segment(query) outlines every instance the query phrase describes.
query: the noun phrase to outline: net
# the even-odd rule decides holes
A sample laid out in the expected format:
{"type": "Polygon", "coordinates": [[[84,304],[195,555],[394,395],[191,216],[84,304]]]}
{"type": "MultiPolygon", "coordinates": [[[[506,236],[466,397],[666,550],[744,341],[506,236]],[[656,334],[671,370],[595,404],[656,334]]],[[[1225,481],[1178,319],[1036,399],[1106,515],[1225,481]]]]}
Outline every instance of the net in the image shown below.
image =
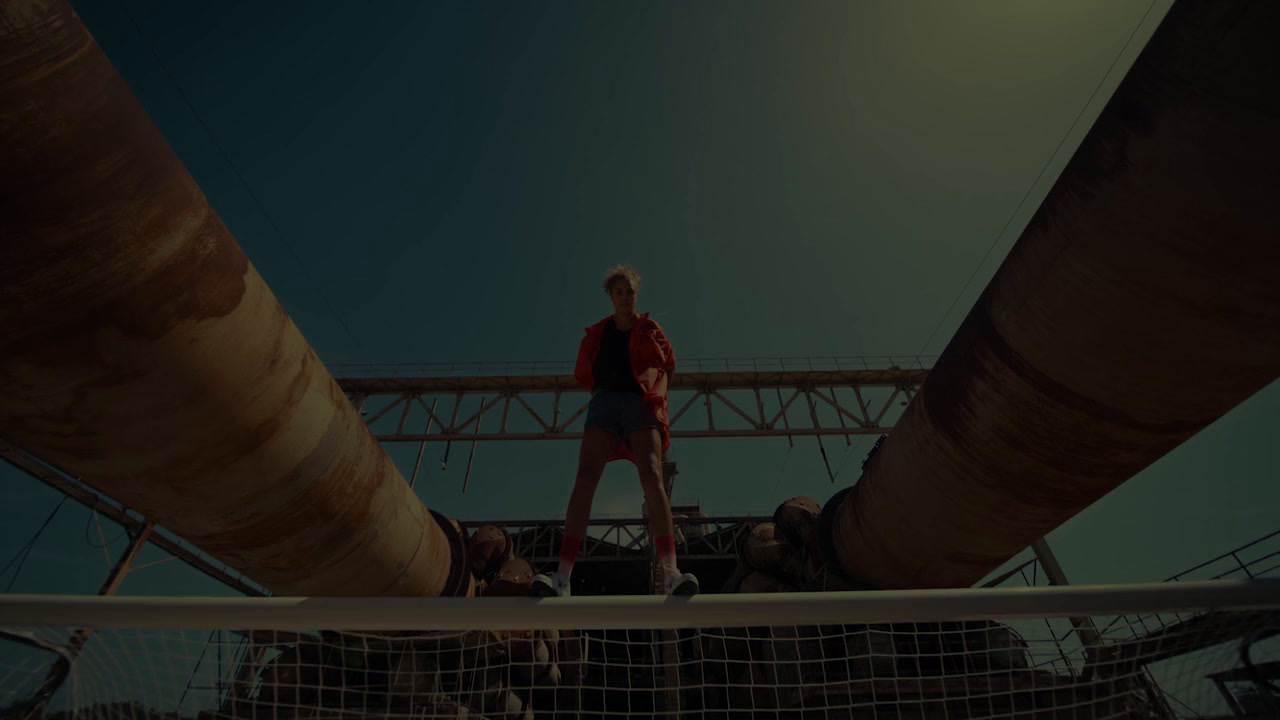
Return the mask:
{"type": "Polygon", "coordinates": [[[565,717],[1090,718],[1280,717],[1280,582],[1216,582],[1136,586],[702,596],[676,600],[650,596],[550,599],[70,598],[63,596],[0,596],[0,715],[7,717],[86,718],[347,718],[565,717]]]}

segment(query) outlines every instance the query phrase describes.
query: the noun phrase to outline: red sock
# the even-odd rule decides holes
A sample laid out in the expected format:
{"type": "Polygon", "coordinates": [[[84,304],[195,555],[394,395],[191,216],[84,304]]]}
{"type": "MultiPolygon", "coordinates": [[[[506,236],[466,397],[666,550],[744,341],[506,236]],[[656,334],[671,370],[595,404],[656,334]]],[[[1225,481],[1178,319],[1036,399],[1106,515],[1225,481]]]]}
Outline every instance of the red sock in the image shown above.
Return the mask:
{"type": "Polygon", "coordinates": [[[670,535],[655,537],[655,548],[659,557],[660,561],[664,568],[665,573],[669,575],[677,572],[675,542],[674,536],[670,535]]]}
{"type": "Polygon", "coordinates": [[[563,538],[559,562],[559,572],[566,578],[570,578],[583,538],[571,537],[566,535],[563,538]]]}

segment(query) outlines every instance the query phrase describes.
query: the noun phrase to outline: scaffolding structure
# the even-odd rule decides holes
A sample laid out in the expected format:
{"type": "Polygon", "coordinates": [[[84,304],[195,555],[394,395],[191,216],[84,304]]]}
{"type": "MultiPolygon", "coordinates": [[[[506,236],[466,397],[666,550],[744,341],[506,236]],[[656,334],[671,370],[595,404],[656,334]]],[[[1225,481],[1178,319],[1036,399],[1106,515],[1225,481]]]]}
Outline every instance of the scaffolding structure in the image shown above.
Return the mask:
{"type": "MultiPolygon", "coordinates": [[[[11,179],[34,211],[17,214],[7,229],[28,240],[17,259],[13,297],[36,299],[8,311],[9,390],[32,401],[14,411],[0,455],[44,483],[124,525],[130,542],[99,594],[114,594],[146,541],[246,594],[264,594],[247,580],[169,535],[183,534],[207,548],[233,538],[241,569],[278,591],[471,595],[465,527],[421,506],[376,442],[418,442],[412,489],[426,442],[472,442],[466,478],[481,440],[571,440],[586,408],[566,366],[478,371],[438,367],[344,367],[335,383],[67,3],[27,4],[2,31],[23,58],[3,79],[15,103],[2,133],[13,143],[11,179]],[[136,342],[89,378],[64,350],[97,342],[94,327],[128,323],[136,342]],[[335,511],[342,525],[379,531],[318,536],[288,513],[300,492],[335,511]],[[166,467],[187,467],[189,488],[214,489],[200,502],[166,492],[166,467]],[[257,473],[225,469],[230,454],[248,466],[277,468],[270,501],[258,502],[257,473]],[[172,404],[159,424],[152,398],[203,389],[194,402],[172,404]],[[178,458],[144,457],[146,447],[216,450],[178,458]],[[29,316],[42,316],[57,333],[33,334],[25,327],[29,316]],[[119,287],[132,290],[125,300],[85,315],[119,287]],[[188,373],[154,373],[157,362],[176,359],[188,373]],[[225,341],[249,335],[257,353],[225,341]],[[73,475],[78,471],[106,492],[96,494],[73,475]],[[215,422],[223,409],[237,412],[232,422],[215,422]],[[169,262],[190,255],[218,262],[169,262]],[[135,260],[103,265],[104,255],[135,260]],[[123,504],[147,506],[145,518],[123,504]]],[[[731,360],[684,362],[671,387],[673,438],[813,436],[825,462],[824,437],[895,434],[867,463],[861,480],[813,515],[804,558],[821,558],[866,587],[969,587],[1027,545],[1035,548],[1032,581],[1068,582],[1042,536],[1274,380],[1278,372],[1275,216],[1269,205],[1274,133],[1264,88],[1279,15],[1272,4],[1176,5],[1165,17],[944,352],[929,368],[920,358],[802,367],[731,360]],[[1185,377],[1213,365],[1221,382],[1182,393],[1185,377]],[[1226,288],[1249,302],[1214,302],[1226,288]],[[924,402],[910,402],[930,376],[924,402]],[[808,421],[792,425],[790,409],[808,421]]],[[[1104,619],[1065,617],[1076,660],[1050,681],[1073,697],[1099,665],[1124,672],[1230,641],[1280,633],[1275,613],[1224,615],[1211,606],[1188,616],[1133,617],[1119,622],[1133,637],[1114,638],[1104,619]]],[[[585,558],[602,593],[654,592],[657,562],[642,519],[601,525],[585,558]],[[645,579],[639,588],[624,585],[621,576],[645,579]]],[[[741,538],[754,519],[714,523],[694,508],[677,527],[703,578],[742,560],[741,538]]],[[[962,671],[940,665],[895,679],[892,692],[946,698],[962,671]]],[[[648,686],[666,688],[665,711],[679,710],[680,677],[671,658],[650,650],[648,686]]],[[[556,530],[536,523],[511,529],[533,563],[554,558],[556,530]]],[[[55,689],[92,632],[76,630],[41,690],[55,689]]],[[[1251,579],[1276,567],[1240,558],[1263,541],[1227,553],[1251,579]]],[[[1147,674],[1142,688],[1152,717],[1173,715],[1147,674]]],[[[982,672],[983,682],[1013,685],[1034,675],[982,672]]],[[[1219,689],[1241,678],[1230,672],[1209,676],[1219,689]]],[[[849,679],[874,696],[877,677],[849,679]]],[[[664,465],[670,494],[676,467],[664,465]]],[[[958,657],[939,641],[935,655],[958,657]]]]}
{"type": "MultiPolygon", "coordinates": [[[[672,438],[756,437],[813,435],[825,460],[824,436],[884,434],[891,430],[894,404],[905,405],[927,376],[931,356],[878,356],[867,357],[684,359],[671,384],[671,395],[692,394],[672,417],[672,438]],[[687,412],[699,399],[706,407],[706,429],[691,429],[694,413],[687,412]],[[731,400],[733,392],[756,398],[753,417],[731,400]],[[716,423],[715,408],[732,411],[738,423],[716,423]],[[819,421],[819,406],[839,419],[824,427],[819,421]],[[856,407],[839,397],[840,390],[852,395],[856,407]],[[803,415],[810,423],[792,423],[795,415],[803,415]]],[[[415,483],[427,442],[450,444],[456,441],[529,440],[572,440],[582,437],[570,427],[581,422],[586,405],[567,415],[561,412],[561,401],[586,394],[566,372],[569,364],[557,362],[335,366],[339,382],[380,443],[419,442],[419,450],[409,483],[415,483]],[[519,421],[509,413],[514,403],[542,430],[514,433],[507,430],[519,421]],[[480,431],[484,413],[502,403],[502,421],[488,433],[480,431]],[[493,396],[468,417],[461,416],[464,396],[493,396]],[[450,422],[443,422],[437,403],[441,396],[452,399],[450,422]],[[406,431],[408,422],[425,417],[425,431],[406,431]],[[534,406],[550,401],[551,407],[539,413],[534,406]]],[[[138,512],[111,499],[11,441],[0,436],[0,459],[120,526],[132,537],[151,527],[142,539],[217,581],[248,596],[270,595],[264,587],[195,547],[138,512]]],[[[735,558],[735,544],[754,518],[742,516],[689,519],[676,511],[679,554],[715,577],[728,574],[710,569],[735,558]]],[[[647,518],[593,520],[581,553],[586,562],[635,562],[649,555],[647,518]]],[[[558,558],[561,520],[494,520],[460,522],[468,530],[485,525],[503,526],[513,538],[517,555],[539,564],[558,558]]],[[[678,470],[674,460],[664,463],[665,489],[670,498],[678,470]]],[[[130,569],[129,562],[119,566],[120,581],[130,569]]]]}
{"type": "MultiPolygon", "coordinates": [[[[1088,681],[1088,663],[1103,662],[1110,667],[1128,667],[1139,674],[1139,690],[1162,719],[1178,716],[1158,690],[1148,665],[1238,638],[1242,623],[1238,614],[1170,613],[1118,617],[1100,628],[1087,618],[1072,618],[1069,627],[1046,626],[1058,648],[1058,657],[1033,670],[1088,681]],[[1105,639],[1106,657],[1086,653],[1085,665],[1072,655],[1072,648],[1102,647],[1105,639]]],[[[153,523],[95,493],[82,484],[9,443],[0,443],[0,458],[127,528],[131,540],[100,592],[111,595],[118,588],[143,543],[150,542],[194,568],[249,596],[269,595],[267,590],[170,535],[153,523]]],[[[645,516],[593,519],[581,551],[578,576],[591,578],[594,591],[603,594],[643,594],[656,592],[660,576],[645,516]]],[[[704,592],[717,592],[740,568],[742,541],[755,525],[770,518],[749,516],[705,516],[697,506],[672,507],[682,565],[696,572],[704,581],[704,592]]],[[[263,644],[246,635],[214,631],[208,635],[182,697],[194,691],[216,692],[225,711],[235,700],[235,692],[245,684],[245,673],[262,666],[263,644]],[[204,681],[210,668],[235,668],[218,674],[211,685],[204,681]]],[[[1275,577],[1280,574],[1280,531],[1276,531],[1173,575],[1166,581],[1275,577]]],[[[563,533],[561,521],[552,519],[490,519],[459,522],[467,534],[485,526],[497,526],[511,538],[512,553],[539,567],[556,562],[563,533]]],[[[680,702],[680,633],[656,629],[648,645],[657,675],[652,681],[664,707],[677,707],[680,702]]],[[[1037,556],[984,584],[991,588],[1019,581],[1028,586],[1067,584],[1066,577],[1043,540],[1034,547],[1037,556]]],[[[1231,690],[1253,679],[1231,670],[1208,675],[1234,712],[1240,712],[1241,702],[1231,690]]],[[[49,683],[55,686],[70,665],[59,664],[50,670],[49,683]]],[[[664,463],[667,492],[674,486],[675,462],[664,463]]],[[[72,635],[77,651],[91,637],[91,630],[72,635]]],[[[277,632],[272,648],[289,639],[277,632]]],[[[943,698],[950,691],[946,685],[934,689],[943,698]]],[[[1269,675],[1273,669],[1269,664],[1258,667],[1269,675]]],[[[935,693],[922,685],[922,697],[935,693]]],[[[606,664],[611,660],[603,655],[596,660],[606,664]]]]}

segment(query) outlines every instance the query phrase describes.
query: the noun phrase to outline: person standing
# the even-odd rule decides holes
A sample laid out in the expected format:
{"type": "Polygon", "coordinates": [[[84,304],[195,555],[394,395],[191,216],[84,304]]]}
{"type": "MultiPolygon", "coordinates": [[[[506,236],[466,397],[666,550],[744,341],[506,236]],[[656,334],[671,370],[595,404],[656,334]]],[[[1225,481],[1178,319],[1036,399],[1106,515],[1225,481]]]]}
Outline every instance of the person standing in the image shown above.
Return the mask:
{"type": "Polygon", "coordinates": [[[694,595],[700,590],[695,576],[677,569],[672,513],[663,483],[661,455],[670,448],[667,389],[676,362],[672,346],[655,319],[635,312],[640,276],[629,266],[620,265],[607,272],[603,287],[613,303],[614,313],[587,328],[576,359],[575,379],[592,394],[588,408],[575,483],[567,509],[564,534],[558,569],[550,574],[537,574],[530,586],[530,595],[546,597],[570,596],[570,578],[578,551],[586,534],[593,497],[606,463],[624,458],[636,464],[647,505],[651,534],[664,574],[664,591],[669,595],[694,595]]]}

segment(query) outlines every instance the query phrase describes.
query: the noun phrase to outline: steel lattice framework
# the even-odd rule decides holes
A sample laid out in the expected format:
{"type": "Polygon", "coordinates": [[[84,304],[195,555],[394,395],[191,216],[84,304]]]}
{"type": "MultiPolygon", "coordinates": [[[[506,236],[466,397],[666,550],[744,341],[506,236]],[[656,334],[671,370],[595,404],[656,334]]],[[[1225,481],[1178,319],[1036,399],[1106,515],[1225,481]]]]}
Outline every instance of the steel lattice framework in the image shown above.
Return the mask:
{"type": "MultiPolygon", "coordinates": [[[[736,557],[738,537],[753,524],[769,518],[743,516],[691,517],[678,514],[673,517],[678,553],[682,559],[732,560],[736,557]]],[[[644,518],[594,519],[589,521],[588,539],[581,546],[579,561],[621,561],[646,559],[650,542],[648,520],[644,518]]],[[[563,534],[563,520],[519,520],[467,521],[460,524],[471,532],[485,524],[503,528],[511,536],[513,556],[523,558],[537,565],[549,563],[559,559],[563,534]]]]}
{"type": "MultiPolygon", "coordinates": [[[[250,579],[158,528],[143,532],[152,522],[135,512],[102,496],[78,480],[43,462],[11,443],[0,440],[0,459],[121,526],[133,537],[138,536],[191,567],[248,596],[262,596],[270,594],[250,579]]],[[[743,516],[693,517],[677,514],[674,519],[681,556],[693,559],[733,559],[738,535],[763,518],[743,516]]],[[[648,521],[644,518],[597,518],[590,521],[589,541],[582,545],[582,560],[601,561],[645,560],[648,547],[648,521]]],[[[513,554],[539,564],[549,563],[559,557],[563,521],[559,519],[465,521],[460,524],[471,532],[485,524],[503,528],[511,537],[513,554]]]]}
{"type": "MultiPolygon", "coordinates": [[[[687,361],[670,379],[671,438],[882,435],[890,429],[886,419],[895,402],[908,402],[928,374],[925,360],[914,356],[898,364],[895,358],[822,358],[687,361]],[[697,403],[705,409],[705,425],[701,422],[702,412],[690,412],[697,403]],[[819,418],[819,410],[835,418],[824,425],[819,418]],[[852,391],[852,403],[837,394],[841,390],[852,391]],[[808,421],[793,425],[797,413],[808,421]]],[[[336,366],[340,386],[365,416],[376,438],[382,442],[471,441],[577,439],[583,435],[574,423],[585,415],[590,397],[561,363],[531,363],[517,368],[524,374],[499,374],[513,366],[488,367],[478,364],[463,367],[473,370],[496,370],[496,374],[452,376],[455,366],[336,366]],[[470,415],[463,414],[464,396],[481,396],[470,415]],[[452,398],[450,414],[438,409],[440,397],[452,398]],[[500,421],[485,428],[484,421],[500,410],[500,421]],[[550,404],[540,412],[534,405],[547,403],[533,396],[549,396],[550,404]],[[533,374],[526,371],[547,368],[560,373],[533,374]],[[525,421],[526,429],[513,429],[513,421],[525,421]],[[362,374],[371,370],[380,370],[384,375],[362,374]]]]}
{"type": "MultiPolygon", "coordinates": [[[[815,436],[821,448],[822,437],[880,434],[888,431],[895,401],[909,400],[926,377],[932,357],[859,357],[684,360],[670,382],[672,437],[732,437],[815,436]],[[700,400],[705,409],[706,428],[696,427],[703,413],[690,411],[700,400]],[[857,406],[849,407],[836,391],[851,391],[857,406]],[[792,425],[792,416],[807,416],[809,424],[792,425]],[[716,408],[729,417],[717,425],[716,408]],[[835,420],[822,425],[819,410],[835,420]]],[[[376,438],[382,442],[482,440],[545,440],[581,438],[582,433],[570,428],[585,412],[589,396],[573,379],[571,363],[560,362],[334,366],[338,382],[358,409],[363,411],[376,438]],[[482,430],[483,416],[502,404],[501,422],[487,432],[482,430]],[[474,412],[460,420],[464,396],[482,397],[474,412]],[[441,395],[452,398],[449,423],[438,403],[441,395]],[[561,412],[566,398],[582,404],[571,414],[561,412]],[[426,430],[415,432],[406,425],[425,416],[426,430]],[[549,398],[551,407],[541,413],[533,408],[549,398]]],[[[132,540],[129,554],[148,541],[178,560],[248,596],[270,594],[246,577],[170,534],[137,512],[102,495],[77,478],[0,437],[0,459],[123,527],[132,540]]],[[[680,553],[691,559],[731,559],[739,535],[759,517],[675,517],[680,553]]],[[[593,519],[590,541],[583,546],[583,560],[632,560],[645,558],[649,547],[647,519],[593,519]]],[[[491,523],[504,528],[512,538],[514,554],[541,564],[558,558],[562,520],[462,522],[468,529],[491,523]]],[[[117,585],[129,568],[126,562],[112,582],[117,585]]],[[[663,473],[675,475],[674,462],[663,473]]]]}
{"type": "Polygon", "coordinates": [[[44,462],[10,442],[0,439],[0,459],[121,526],[131,538],[140,537],[193,568],[226,585],[249,596],[263,596],[269,593],[251,580],[225,564],[212,559],[180,538],[172,537],[156,528],[151,521],[140,514],[101,495],[76,478],[44,462]]]}

